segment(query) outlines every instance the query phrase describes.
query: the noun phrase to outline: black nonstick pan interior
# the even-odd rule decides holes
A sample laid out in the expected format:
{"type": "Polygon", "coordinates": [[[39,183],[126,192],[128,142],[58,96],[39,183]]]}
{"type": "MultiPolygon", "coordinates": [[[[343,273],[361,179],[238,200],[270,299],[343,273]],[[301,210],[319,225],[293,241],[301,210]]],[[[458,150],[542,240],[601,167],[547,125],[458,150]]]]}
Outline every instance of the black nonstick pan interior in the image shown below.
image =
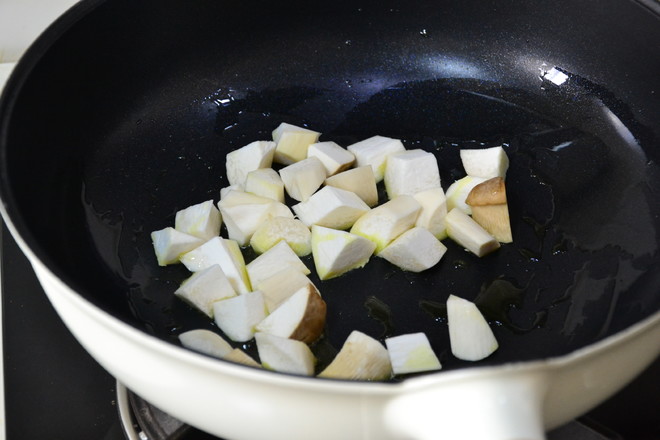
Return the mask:
{"type": "Polygon", "coordinates": [[[228,184],[223,172],[225,153],[255,140],[267,140],[280,121],[307,126],[344,146],[377,134],[402,139],[407,148],[422,148],[437,154],[444,188],[463,175],[458,150],[503,144],[512,162],[506,179],[515,242],[480,260],[446,239],[449,250],[439,265],[423,274],[405,273],[375,256],[365,269],[322,283],[312,276],[328,305],[326,336],[314,347],[322,369],[354,328],[378,338],[419,331],[426,332],[446,369],[469,366],[451,356],[443,304],[450,293],[476,301],[493,325],[501,348],[479,366],[559,355],[600,340],[656,312],[660,307],[660,260],[657,249],[660,226],[659,114],[660,28],[657,16],[635,1],[544,2],[343,2],[140,2],[121,1],[83,2],[43,36],[17,68],[2,105],[1,136],[2,200],[19,233],[49,267],[85,297],[113,315],[156,336],[176,343],[179,332],[214,324],[172,295],[188,272],[181,266],[157,267],[149,232],[172,225],[176,210],[219,196],[219,190],[228,184]]]}

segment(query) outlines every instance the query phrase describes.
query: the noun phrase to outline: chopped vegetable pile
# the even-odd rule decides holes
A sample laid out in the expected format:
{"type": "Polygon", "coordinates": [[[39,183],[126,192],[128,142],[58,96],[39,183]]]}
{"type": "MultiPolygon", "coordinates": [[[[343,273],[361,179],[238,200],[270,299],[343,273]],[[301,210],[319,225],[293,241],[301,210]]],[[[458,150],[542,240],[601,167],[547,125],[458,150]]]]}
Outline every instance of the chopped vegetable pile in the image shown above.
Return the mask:
{"type": "MultiPolygon", "coordinates": [[[[467,176],[451,184],[445,194],[441,186],[439,168],[435,155],[420,149],[406,150],[401,140],[376,135],[344,148],[333,142],[319,142],[320,133],[282,122],[273,132],[273,141],[255,141],[226,155],[226,173],[230,186],[221,190],[219,203],[209,200],[178,211],[174,225],[151,233],[158,265],[181,263],[193,273],[174,293],[214,321],[226,337],[239,344],[255,339],[259,361],[229,343],[219,333],[198,329],[179,334],[182,346],[217,358],[292,374],[315,375],[315,358],[309,346],[319,339],[324,331],[327,308],[320,291],[308,276],[311,272],[300,258],[311,253],[319,280],[327,280],[366,266],[373,255],[409,272],[423,272],[439,263],[447,249],[441,240],[449,238],[480,258],[498,249],[502,243],[512,242],[505,186],[508,159],[503,147],[463,150],[459,153],[467,176]],[[249,245],[259,256],[246,265],[241,248],[249,245]],[[377,184],[383,181],[388,200],[379,205],[377,184]],[[297,203],[287,207],[285,194],[297,203]],[[223,222],[228,237],[220,237],[223,222]],[[283,165],[278,171],[272,168],[274,163],[283,165]]],[[[387,337],[384,344],[361,332],[353,330],[332,362],[319,373],[319,377],[368,380],[383,380],[399,375],[442,369],[424,332],[387,337]]],[[[459,360],[476,361],[489,357],[499,346],[489,325],[474,303],[452,295],[446,300],[451,351],[459,360]]]]}

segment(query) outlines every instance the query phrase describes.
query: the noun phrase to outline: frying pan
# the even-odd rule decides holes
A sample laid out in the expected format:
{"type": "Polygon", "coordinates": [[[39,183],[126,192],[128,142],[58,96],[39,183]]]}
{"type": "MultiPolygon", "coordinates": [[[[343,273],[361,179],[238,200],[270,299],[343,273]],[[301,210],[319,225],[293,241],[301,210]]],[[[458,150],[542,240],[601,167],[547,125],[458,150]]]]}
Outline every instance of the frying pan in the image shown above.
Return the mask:
{"type": "MultiPolygon", "coordinates": [[[[301,2],[147,1],[82,1],[51,26],[20,60],[3,94],[0,110],[0,159],[2,213],[58,313],[83,346],[122,383],[167,412],[210,433],[232,439],[339,438],[439,438],[542,439],[545,431],[584,413],[620,389],[655,358],[660,350],[660,258],[658,250],[660,219],[659,120],[660,25],[656,6],[629,1],[528,2],[520,1],[301,2]],[[444,188],[463,175],[458,150],[503,144],[512,162],[507,177],[514,243],[481,260],[452,243],[439,266],[420,274],[405,273],[375,256],[366,268],[324,283],[312,276],[328,305],[327,331],[314,348],[320,369],[330,361],[350,331],[357,329],[378,338],[424,330],[440,357],[444,371],[375,383],[294,377],[207,358],[178,347],[177,335],[186,329],[215,327],[171,294],[188,273],[180,266],[157,267],[149,232],[171,225],[176,210],[213,198],[226,183],[224,155],[254,140],[265,140],[281,121],[307,126],[344,146],[377,134],[402,139],[407,148],[422,148],[437,154],[444,188]],[[449,351],[444,302],[450,293],[475,301],[492,324],[501,349],[481,363],[467,363],[454,358],[449,351]]],[[[254,345],[241,346],[254,356],[254,345]]]]}

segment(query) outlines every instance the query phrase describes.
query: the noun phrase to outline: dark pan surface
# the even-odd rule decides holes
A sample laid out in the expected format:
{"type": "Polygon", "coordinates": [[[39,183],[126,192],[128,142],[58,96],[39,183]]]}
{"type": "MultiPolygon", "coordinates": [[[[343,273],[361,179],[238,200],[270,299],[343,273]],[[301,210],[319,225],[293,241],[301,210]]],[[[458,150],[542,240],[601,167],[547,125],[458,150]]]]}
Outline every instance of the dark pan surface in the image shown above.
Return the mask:
{"type": "Polygon", "coordinates": [[[501,349],[480,365],[555,356],[589,344],[639,321],[660,309],[660,258],[657,251],[660,220],[659,123],[660,20],[641,5],[628,1],[530,2],[339,2],[315,5],[304,2],[145,2],[84,2],[42,37],[18,67],[2,103],[1,136],[2,197],[20,233],[57,274],[101,308],[158,337],[175,342],[180,331],[213,325],[171,294],[188,274],[183,266],[157,267],[149,232],[172,224],[176,210],[217,196],[225,181],[224,154],[254,140],[267,139],[281,121],[307,126],[344,146],[376,134],[401,138],[407,147],[433,150],[439,160],[444,188],[463,175],[457,150],[504,144],[511,160],[507,183],[515,242],[480,260],[446,240],[449,251],[437,267],[418,275],[403,272],[375,257],[366,268],[323,283],[314,278],[328,305],[327,335],[314,347],[324,366],[353,328],[381,337],[425,330],[446,369],[468,365],[451,357],[443,305],[449,293],[475,300],[494,325],[501,349]],[[555,66],[569,78],[560,86],[548,80],[545,74],[555,66]]]}

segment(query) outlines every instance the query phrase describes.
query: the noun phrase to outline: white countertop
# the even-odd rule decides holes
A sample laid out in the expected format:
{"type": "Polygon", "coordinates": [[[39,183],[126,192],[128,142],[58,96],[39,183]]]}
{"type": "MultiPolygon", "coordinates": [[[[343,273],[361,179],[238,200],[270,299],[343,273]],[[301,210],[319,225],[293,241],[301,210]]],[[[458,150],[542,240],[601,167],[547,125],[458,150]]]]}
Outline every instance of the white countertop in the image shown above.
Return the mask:
{"type": "MultiPolygon", "coordinates": [[[[78,0],[0,0],[0,93],[14,66],[29,46],[41,33],[48,25],[74,4],[78,0]]],[[[5,425],[4,382],[3,356],[0,355],[0,440],[5,440],[6,436],[5,425]]],[[[2,353],[2,326],[0,321],[0,354],[2,353]]],[[[2,304],[0,300],[0,319],[2,315],[2,304]]]]}

